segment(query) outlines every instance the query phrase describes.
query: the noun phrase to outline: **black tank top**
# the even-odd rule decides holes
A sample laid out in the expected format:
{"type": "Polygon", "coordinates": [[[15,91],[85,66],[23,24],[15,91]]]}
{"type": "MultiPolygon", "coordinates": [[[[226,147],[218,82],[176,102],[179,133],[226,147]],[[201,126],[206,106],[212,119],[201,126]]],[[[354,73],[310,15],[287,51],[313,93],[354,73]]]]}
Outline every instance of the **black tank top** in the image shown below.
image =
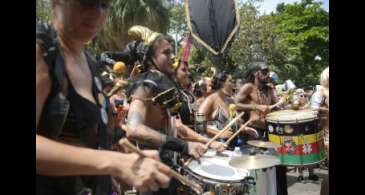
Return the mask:
{"type": "MultiPolygon", "coordinates": [[[[67,117],[61,132],[57,139],[73,144],[78,143],[86,147],[97,149],[100,144],[99,131],[102,122],[101,120],[100,107],[96,104],[78,94],[71,82],[66,73],[66,76],[68,84],[68,91],[67,98],[70,104],[70,106],[67,117]]],[[[93,195],[111,195],[111,180],[110,176],[67,176],[53,177],[37,175],[37,195],[44,195],[50,194],[55,195],[69,195],[86,194],[90,190],[93,195]]],[[[93,81],[92,87],[93,97],[97,97],[98,90],[93,81]]]]}
{"type": "MultiPolygon", "coordinates": [[[[97,65],[93,58],[85,52],[92,78],[92,94],[95,100],[96,104],[84,98],[77,93],[69,79],[65,70],[63,57],[59,49],[56,37],[51,28],[45,31],[37,26],[37,38],[44,42],[45,50],[47,51],[46,62],[49,67],[51,80],[52,84],[50,93],[45,103],[37,129],[38,134],[54,139],[66,140],[70,138],[74,141],[78,142],[87,147],[96,149],[99,147],[106,149],[110,149],[111,141],[110,127],[112,119],[110,117],[108,125],[102,122],[100,97],[101,93],[105,99],[103,106],[105,109],[106,113],[110,113],[108,100],[102,92],[101,80],[96,68],[97,65]],[[63,81],[67,78],[67,98],[61,96],[63,81]]],[[[62,195],[71,195],[84,194],[91,189],[93,195],[111,195],[111,176],[65,176],[53,177],[37,175],[37,195],[62,195]]]]}
{"type": "MultiPolygon", "coordinates": [[[[70,109],[65,123],[62,131],[59,137],[61,139],[79,141],[83,144],[93,148],[97,148],[98,144],[97,134],[98,132],[98,126],[101,121],[100,110],[99,106],[87,99],[78,94],[71,82],[68,76],[66,75],[68,82],[68,94],[67,98],[70,102],[70,109]]],[[[93,97],[97,97],[94,93],[93,97]]],[[[94,88],[95,86],[91,87],[94,88]]]]}

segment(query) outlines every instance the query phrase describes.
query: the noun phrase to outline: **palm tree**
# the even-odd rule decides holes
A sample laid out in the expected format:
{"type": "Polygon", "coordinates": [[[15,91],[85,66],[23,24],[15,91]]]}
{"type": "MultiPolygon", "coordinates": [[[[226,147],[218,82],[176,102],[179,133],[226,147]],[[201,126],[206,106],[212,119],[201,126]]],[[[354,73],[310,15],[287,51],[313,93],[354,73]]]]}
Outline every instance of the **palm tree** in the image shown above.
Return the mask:
{"type": "Polygon", "coordinates": [[[151,30],[163,33],[167,32],[169,26],[168,11],[161,0],[113,0],[106,23],[103,29],[100,33],[96,42],[100,50],[122,50],[129,41],[131,41],[128,36],[127,32],[130,27],[134,25],[142,25],[150,28],[151,30]]]}

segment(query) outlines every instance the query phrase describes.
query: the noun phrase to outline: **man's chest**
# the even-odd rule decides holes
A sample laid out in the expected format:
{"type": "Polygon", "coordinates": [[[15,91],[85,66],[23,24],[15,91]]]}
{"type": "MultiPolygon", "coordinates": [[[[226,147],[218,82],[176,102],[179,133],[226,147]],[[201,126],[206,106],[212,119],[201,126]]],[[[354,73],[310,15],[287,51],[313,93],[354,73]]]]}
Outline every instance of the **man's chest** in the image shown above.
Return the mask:
{"type": "Polygon", "coordinates": [[[266,91],[255,89],[254,88],[250,94],[250,98],[252,103],[254,103],[264,105],[270,105],[272,101],[272,95],[268,92],[270,91],[266,91]]]}

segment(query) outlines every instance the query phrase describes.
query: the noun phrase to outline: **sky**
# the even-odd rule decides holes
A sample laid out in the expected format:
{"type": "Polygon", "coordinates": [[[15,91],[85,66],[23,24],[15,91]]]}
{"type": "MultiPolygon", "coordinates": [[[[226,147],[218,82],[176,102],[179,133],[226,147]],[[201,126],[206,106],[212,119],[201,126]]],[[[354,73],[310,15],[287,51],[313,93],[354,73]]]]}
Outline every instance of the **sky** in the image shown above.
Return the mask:
{"type": "MultiPolygon", "coordinates": [[[[258,4],[259,5],[261,5],[259,9],[262,14],[265,12],[265,13],[269,13],[276,10],[276,5],[280,3],[284,3],[288,4],[289,3],[300,2],[300,0],[264,0],[264,1],[258,4]]],[[[322,8],[323,8],[327,11],[329,11],[329,0],[315,0],[318,2],[322,2],[322,8]]]]}

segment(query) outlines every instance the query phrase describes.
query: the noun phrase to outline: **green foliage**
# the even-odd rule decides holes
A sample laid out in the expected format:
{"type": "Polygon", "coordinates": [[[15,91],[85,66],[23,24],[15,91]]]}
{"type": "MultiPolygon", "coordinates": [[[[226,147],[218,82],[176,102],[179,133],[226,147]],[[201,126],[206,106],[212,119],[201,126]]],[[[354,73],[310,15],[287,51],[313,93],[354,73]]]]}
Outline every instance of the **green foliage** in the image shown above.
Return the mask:
{"type": "MultiPolygon", "coordinates": [[[[277,5],[276,12],[264,15],[259,14],[257,3],[264,0],[237,0],[240,16],[240,28],[226,54],[219,58],[215,57],[201,46],[195,43],[192,48],[190,57],[191,71],[194,78],[208,75],[210,67],[215,66],[219,69],[226,70],[239,77],[243,77],[251,63],[258,61],[266,61],[279,76],[280,80],[291,79],[298,84],[317,84],[320,72],[328,65],[329,53],[329,14],[320,7],[320,3],[310,0],[303,0],[299,3],[287,4],[282,3],[277,5]],[[316,56],[320,56],[321,60],[316,60],[316,56]]],[[[114,0],[109,13],[106,24],[96,39],[87,48],[96,55],[105,50],[121,50],[130,40],[126,31],[133,25],[144,25],[155,31],[164,33],[169,32],[177,41],[179,48],[187,28],[183,0],[114,0]]],[[[49,21],[51,16],[50,0],[36,0],[36,7],[37,20],[49,21]]]]}
{"type": "Polygon", "coordinates": [[[312,0],[304,0],[299,3],[281,5],[277,8],[281,11],[271,17],[278,23],[274,32],[282,36],[278,44],[281,51],[287,55],[286,59],[280,63],[274,64],[279,68],[282,78],[290,78],[298,83],[309,84],[314,84],[318,83],[318,78],[320,73],[328,64],[329,52],[328,48],[329,42],[329,26],[328,28],[329,17],[328,13],[320,7],[320,3],[313,2],[312,0]],[[320,56],[321,60],[315,60],[316,56],[320,56]]]}
{"type": "Polygon", "coordinates": [[[36,20],[39,21],[50,21],[51,15],[51,9],[50,0],[36,0],[36,20]]]}
{"type": "MultiPolygon", "coordinates": [[[[168,18],[169,16],[167,8],[164,5],[164,1],[156,0],[113,0],[111,5],[106,23],[104,27],[92,44],[88,45],[88,48],[96,54],[106,50],[122,50],[129,41],[131,41],[127,33],[129,28],[134,25],[141,25],[149,27],[151,30],[163,33],[167,32],[169,26],[169,22],[168,18]]],[[[36,0],[36,14],[37,20],[41,19],[49,22],[51,13],[50,0],[36,0]]]]}
{"type": "Polygon", "coordinates": [[[114,0],[110,9],[106,23],[104,27],[100,33],[98,37],[97,42],[98,47],[102,50],[122,50],[129,41],[131,41],[127,33],[128,29],[134,25],[142,25],[148,27],[154,31],[163,33],[167,32],[169,24],[168,15],[168,10],[164,6],[162,1],[158,0],[114,0]]]}

